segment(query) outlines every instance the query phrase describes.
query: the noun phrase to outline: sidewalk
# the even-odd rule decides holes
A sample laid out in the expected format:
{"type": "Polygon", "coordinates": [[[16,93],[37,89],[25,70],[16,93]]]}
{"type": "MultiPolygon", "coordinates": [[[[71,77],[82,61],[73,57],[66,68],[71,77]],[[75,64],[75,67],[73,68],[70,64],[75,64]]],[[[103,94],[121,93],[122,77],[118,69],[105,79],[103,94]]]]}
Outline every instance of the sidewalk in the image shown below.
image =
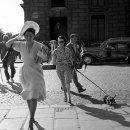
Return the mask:
{"type": "MultiPolygon", "coordinates": [[[[121,106],[121,108],[118,108],[114,109],[114,108],[104,104],[103,105],[97,104],[90,104],[84,105],[80,104],[76,106],[62,105],[51,105],[53,106],[45,105],[39,105],[36,111],[35,118],[37,122],[34,126],[34,130],[130,130],[130,103],[126,106],[121,106]]],[[[10,107],[8,106],[6,107],[0,107],[0,130],[26,130],[28,129],[29,117],[29,112],[27,106],[10,107]]]]}

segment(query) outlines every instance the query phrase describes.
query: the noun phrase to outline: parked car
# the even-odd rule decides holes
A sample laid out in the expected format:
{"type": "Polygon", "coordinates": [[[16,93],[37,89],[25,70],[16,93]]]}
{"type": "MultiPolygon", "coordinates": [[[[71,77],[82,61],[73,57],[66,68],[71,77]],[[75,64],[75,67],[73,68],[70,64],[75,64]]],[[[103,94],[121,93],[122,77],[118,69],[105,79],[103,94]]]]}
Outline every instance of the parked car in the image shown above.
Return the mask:
{"type": "Polygon", "coordinates": [[[85,64],[92,64],[98,62],[123,62],[121,61],[125,62],[130,63],[130,38],[124,37],[120,37],[118,38],[111,38],[105,41],[98,45],[100,46],[96,47],[98,46],[94,47],[95,46],[91,47],[83,47],[83,49],[81,55],[82,58],[85,64]]]}

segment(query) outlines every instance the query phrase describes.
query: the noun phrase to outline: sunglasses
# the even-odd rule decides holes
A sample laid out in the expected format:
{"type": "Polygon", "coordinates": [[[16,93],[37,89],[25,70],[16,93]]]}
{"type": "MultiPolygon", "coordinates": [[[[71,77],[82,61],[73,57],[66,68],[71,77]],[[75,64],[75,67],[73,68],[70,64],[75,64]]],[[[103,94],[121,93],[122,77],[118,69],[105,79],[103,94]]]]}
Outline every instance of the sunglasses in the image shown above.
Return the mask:
{"type": "Polygon", "coordinates": [[[59,41],[59,43],[64,43],[66,41],[59,41]]]}

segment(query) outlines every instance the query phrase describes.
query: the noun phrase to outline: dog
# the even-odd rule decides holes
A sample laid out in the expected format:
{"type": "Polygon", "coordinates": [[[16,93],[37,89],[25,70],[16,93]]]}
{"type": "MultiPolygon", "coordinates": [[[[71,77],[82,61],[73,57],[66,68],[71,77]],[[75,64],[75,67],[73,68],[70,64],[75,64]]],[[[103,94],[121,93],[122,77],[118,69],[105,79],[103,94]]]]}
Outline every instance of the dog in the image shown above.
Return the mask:
{"type": "Polygon", "coordinates": [[[103,100],[105,104],[111,105],[115,105],[116,103],[115,99],[116,95],[113,97],[109,95],[105,95],[107,96],[104,96],[103,100]]]}

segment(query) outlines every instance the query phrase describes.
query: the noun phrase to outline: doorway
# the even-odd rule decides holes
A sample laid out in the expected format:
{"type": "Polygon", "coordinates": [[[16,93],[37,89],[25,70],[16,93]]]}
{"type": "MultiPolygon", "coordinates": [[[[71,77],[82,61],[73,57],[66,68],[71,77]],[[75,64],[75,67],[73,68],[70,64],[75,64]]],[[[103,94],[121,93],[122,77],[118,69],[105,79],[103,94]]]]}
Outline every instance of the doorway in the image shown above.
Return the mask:
{"type": "Polygon", "coordinates": [[[58,36],[63,35],[67,38],[67,17],[50,17],[50,39],[53,40],[57,40],[58,36]]]}

